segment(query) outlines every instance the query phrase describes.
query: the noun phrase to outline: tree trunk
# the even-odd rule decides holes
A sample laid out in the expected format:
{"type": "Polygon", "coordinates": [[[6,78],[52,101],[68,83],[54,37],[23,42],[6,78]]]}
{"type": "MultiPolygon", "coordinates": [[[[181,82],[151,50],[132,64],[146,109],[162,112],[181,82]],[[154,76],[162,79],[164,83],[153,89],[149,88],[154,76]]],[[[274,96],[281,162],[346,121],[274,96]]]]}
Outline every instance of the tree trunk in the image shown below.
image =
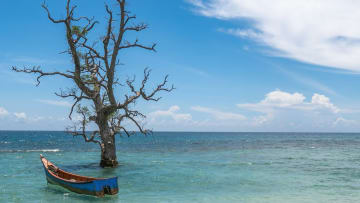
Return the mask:
{"type": "Polygon", "coordinates": [[[102,142],[101,147],[101,159],[100,166],[103,167],[117,167],[118,163],[117,161],[116,152],[115,137],[111,132],[108,125],[107,126],[107,122],[103,122],[101,127],[99,124],[100,129],[100,133],[102,142]]]}

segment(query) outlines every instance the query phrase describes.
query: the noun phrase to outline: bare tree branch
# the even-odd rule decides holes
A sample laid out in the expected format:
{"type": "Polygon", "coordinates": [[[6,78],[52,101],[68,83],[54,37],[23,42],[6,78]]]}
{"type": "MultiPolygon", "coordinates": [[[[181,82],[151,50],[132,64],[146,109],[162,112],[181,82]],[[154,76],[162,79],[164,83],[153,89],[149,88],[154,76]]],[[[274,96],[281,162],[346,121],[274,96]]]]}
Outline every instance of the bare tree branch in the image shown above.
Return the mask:
{"type": "Polygon", "coordinates": [[[138,43],[138,39],[136,39],[135,42],[131,43],[129,42],[125,42],[125,45],[119,46],[119,49],[124,49],[128,48],[137,47],[145,49],[156,52],[155,48],[156,44],[155,42],[152,46],[147,46],[139,44],[138,43]]]}
{"type": "Polygon", "coordinates": [[[102,145],[101,141],[97,140],[95,140],[96,135],[100,134],[100,132],[98,131],[94,131],[92,132],[90,137],[87,136],[86,127],[89,121],[88,119],[89,115],[88,109],[80,106],[79,104],[77,112],[78,113],[81,115],[80,126],[80,128],[78,129],[75,124],[71,130],[71,128],[67,128],[66,132],[73,135],[74,136],[81,136],[84,138],[85,142],[91,142],[99,144],[100,147],[102,147],[102,145]]]}
{"type": "Polygon", "coordinates": [[[49,11],[47,6],[45,2],[43,2],[42,6],[46,11],[48,15],[48,18],[54,23],[64,23],[65,21],[65,19],[55,20],[55,19],[51,17],[50,11],[49,11]]]}
{"type": "Polygon", "coordinates": [[[20,69],[14,66],[13,65],[12,70],[16,72],[31,73],[38,74],[37,79],[36,77],[37,83],[36,87],[37,86],[40,84],[40,78],[42,78],[44,76],[59,75],[70,79],[74,79],[74,77],[75,76],[60,72],[43,72],[40,68],[39,66],[35,66],[32,68],[28,68],[24,67],[23,69],[20,69]]]}
{"type": "Polygon", "coordinates": [[[125,28],[125,31],[134,31],[139,32],[148,28],[148,25],[143,23],[140,23],[140,24],[132,26],[125,28]]]}
{"type": "Polygon", "coordinates": [[[85,134],[81,132],[81,133],[77,131],[76,130],[75,126],[74,129],[70,130],[72,129],[68,129],[67,128],[66,133],[73,135],[74,137],[77,136],[81,136],[83,137],[85,142],[90,142],[99,144],[101,147],[101,142],[97,140],[95,140],[96,135],[100,132],[98,131],[94,131],[92,132],[90,137],[89,137],[85,134]]]}
{"type": "Polygon", "coordinates": [[[91,100],[91,98],[86,96],[85,97],[82,91],[78,97],[77,92],[77,90],[73,88],[74,89],[71,89],[67,92],[65,92],[61,90],[60,93],[55,93],[55,95],[56,95],[63,98],[67,98],[71,97],[71,98],[76,101],[72,104],[70,112],[68,116],[71,121],[72,119],[72,114],[75,107],[80,101],[84,99],[91,100]]]}

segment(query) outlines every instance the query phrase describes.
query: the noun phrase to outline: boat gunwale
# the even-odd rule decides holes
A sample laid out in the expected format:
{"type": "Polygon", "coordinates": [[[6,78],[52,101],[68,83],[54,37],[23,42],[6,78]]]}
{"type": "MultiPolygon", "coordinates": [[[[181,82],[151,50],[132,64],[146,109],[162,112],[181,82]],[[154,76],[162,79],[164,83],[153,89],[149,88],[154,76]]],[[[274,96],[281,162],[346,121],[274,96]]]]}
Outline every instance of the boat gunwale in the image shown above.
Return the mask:
{"type": "Polygon", "coordinates": [[[106,180],[114,178],[116,178],[117,177],[107,178],[97,178],[86,176],[82,176],[71,173],[63,170],[58,167],[41,155],[40,155],[42,163],[47,172],[54,177],[66,182],[76,184],[76,183],[80,184],[91,183],[97,180],[106,180]],[[61,171],[64,173],[66,173],[75,177],[78,177],[92,179],[94,180],[85,181],[81,181],[74,179],[77,181],[71,181],[67,179],[65,179],[57,175],[51,171],[48,167],[48,165],[49,163],[55,167],[56,167],[61,171]],[[45,165],[44,159],[48,163],[45,165]]]}

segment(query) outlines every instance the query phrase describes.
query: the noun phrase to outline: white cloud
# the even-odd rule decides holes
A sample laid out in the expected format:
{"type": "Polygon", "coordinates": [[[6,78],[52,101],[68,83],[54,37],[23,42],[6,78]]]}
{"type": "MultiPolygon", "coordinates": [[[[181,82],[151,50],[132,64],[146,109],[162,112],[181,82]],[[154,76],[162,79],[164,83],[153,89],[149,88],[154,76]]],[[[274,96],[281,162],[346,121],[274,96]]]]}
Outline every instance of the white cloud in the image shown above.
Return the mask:
{"type": "Polygon", "coordinates": [[[253,117],[248,116],[248,120],[245,127],[250,127],[250,129],[255,129],[265,131],[327,131],[325,132],[334,131],[354,132],[359,130],[359,122],[356,118],[359,111],[355,109],[342,109],[333,104],[327,96],[316,93],[315,92],[309,100],[301,93],[294,93],[284,92],[280,90],[275,90],[265,95],[265,98],[256,103],[252,103],[238,104],[237,106],[243,110],[248,115],[246,111],[253,112],[253,117]]]}
{"type": "Polygon", "coordinates": [[[15,112],[14,115],[17,119],[26,119],[27,118],[26,113],[22,112],[19,113],[15,112]]]}
{"type": "Polygon", "coordinates": [[[58,106],[70,107],[73,105],[68,102],[66,101],[48,100],[37,100],[37,101],[42,103],[47,104],[58,106]]]}
{"type": "Polygon", "coordinates": [[[263,101],[261,101],[261,104],[266,105],[272,105],[280,107],[285,107],[303,103],[303,102],[305,99],[305,98],[302,94],[298,93],[293,93],[293,94],[285,92],[279,91],[281,90],[278,90],[268,93],[263,101]]]}
{"type": "Polygon", "coordinates": [[[287,126],[292,129],[295,125],[295,124],[299,126],[302,122],[304,128],[314,127],[318,128],[320,126],[332,125],[337,116],[340,112],[344,113],[343,111],[332,103],[329,98],[324,95],[315,93],[309,102],[306,101],[306,97],[302,94],[297,92],[293,93],[284,92],[280,90],[275,90],[265,95],[265,97],[262,101],[255,103],[237,104],[238,107],[245,110],[258,112],[262,114],[253,117],[250,126],[263,126],[267,124],[277,126],[287,126]]]}
{"type": "Polygon", "coordinates": [[[192,117],[191,114],[187,114],[177,113],[180,109],[180,107],[176,105],[172,106],[167,110],[165,111],[160,110],[153,112],[149,113],[149,118],[151,122],[155,122],[157,120],[166,118],[164,119],[166,119],[170,118],[177,122],[186,121],[191,121],[192,117]]]}
{"type": "Polygon", "coordinates": [[[321,108],[326,108],[331,110],[332,112],[337,113],[341,110],[333,104],[331,103],[329,98],[323,95],[320,95],[315,93],[312,97],[311,104],[315,105],[321,108]]]}
{"type": "Polygon", "coordinates": [[[354,120],[352,120],[346,119],[342,117],[338,117],[333,123],[334,126],[344,125],[347,126],[351,125],[355,125],[358,123],[354,120]]]}
{"type": "Polygon", "coordinates": [[[252,125],[257,126],[259,126],[271,121],[271,119],[272,121],[274,117],[273,113],[266,113],[268,114],[264,115],[257,116],[253,118],[253,122],[252,125]]]}
{"type": "Polygon", "coordinates": [[[360,61],[357,59],[360,54],[360,27],[358,23],[360,19],[360,13],[357,11],[360,6],[360,1],[348,0],[319,0],[315,1],[293,0],[240,0],[188,0],[197,10],[201,15],[225,20],[250,19],[253,23],[251,28],[239,28],[225,29],[224,31],[240,37],[249,37],[258,41],[277,51],[271,54],[292,58],[304,62],[326,66],[335,67],[355,71],[360,71],[360,61]]]}
{"type": "Polygon", "coordinates": [[[267,94],[263,100],[258,103],[254,103],[240,104],[237,105],[238,107],[264,113],[272,113],[276,109],[282,108],[302,110],[319,110],[324,109],[329,111],[333,113],[337,113],[341,110],[329,101],[331,100],[324,95],[319,94],[315,93],[312,97],[312,100],[309,102],[305,102],[306,97],[300,93],[292,93],[284,92],[280,90],[276,90],[267,94]]]}
{"type": "Polygon", "coordinates": [[[181,113],[180,106],[175,105],[166,110],[160,110],[149,113],[147,117],[147,126],[152,128],[156,130],[161,130],[198,131],[237,131],[233,129],[238,129],[239,125],[244,125],[246,121],[246,117],[240,114],[229,112],[223,112],[219,110],[205,107],[195,106],[190,108],[195,112],[189,113],[181,113]],[[195,120],[192,115],[196,114],[196,112],[205,113],[205,117],[201,114],[197,113],[195,120]],[[211,116],[206,115],[210,114],[211,116]]]}
{"type": "Polygon", "coordinates": [[[356,118],[356,115],[350,114],[348,119],[346,113],[331,102],[327,96],[315,93],[308,100],[302,93],[296,92],[285,92],[280,90],[276,90],[265,94],[264,98],[258,102],[237,105],[241,110],[242,114],[231,111],[222,111],[217,109],[200,106],[195,106],[191,107],[192,113],[181,113],[179,106],[172,106],[167,110],[161,110],[150,113],[148,117],[148,125],[157,130],[176,130],[203,131],[292,131],[298,131],[302,132],[307,131],[356,131],[358,128],[358,122],[354,120],[349,120],[356,118]]]}
{"type": "Polygon", "coordinates": [[[7,116],[9,114],[7,110],[4,108],[0,107],[0,117],[7,116]]]}
{"type": "Polygon", "coordinates": [[[227,112],[223,112],[215,109],[204,107],[199,106],[195,106],[190,108],[192,109],[192,110],[200,112],[207,113],[213,115],[216,119],[221,120],[246,120],[246,117],[243,115],[235,113],[227,112]]]}

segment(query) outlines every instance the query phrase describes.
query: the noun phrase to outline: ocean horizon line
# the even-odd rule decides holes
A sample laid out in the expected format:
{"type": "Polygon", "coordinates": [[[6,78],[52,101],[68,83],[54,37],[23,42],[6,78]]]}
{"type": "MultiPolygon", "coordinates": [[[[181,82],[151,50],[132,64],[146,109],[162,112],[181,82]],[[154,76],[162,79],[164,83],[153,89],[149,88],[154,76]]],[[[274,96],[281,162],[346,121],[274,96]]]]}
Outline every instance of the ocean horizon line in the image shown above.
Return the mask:
{"type": "MultiPolygon", "coordinates": [[[[159,130],[161,131],[151,131],[154,133],[282,133],[280,134],[289,133],[298,133],[305,134],[309,133],[328,134],[340,134],[338,133],[345,134],[355,134],[360,133],[360,132],[353,132],[335,131],[331,131],[333,132],[327,131],[163,131],[159,130]]],[[[60,130],[0,130],[0,132],[64,132],[66,131],[60,130]]],[[[135,131],[133,132],[140,133],[139,131],[135,131]]],[[[91,131],[86,131],[89,132],[93,132],[91,131]]]]}

